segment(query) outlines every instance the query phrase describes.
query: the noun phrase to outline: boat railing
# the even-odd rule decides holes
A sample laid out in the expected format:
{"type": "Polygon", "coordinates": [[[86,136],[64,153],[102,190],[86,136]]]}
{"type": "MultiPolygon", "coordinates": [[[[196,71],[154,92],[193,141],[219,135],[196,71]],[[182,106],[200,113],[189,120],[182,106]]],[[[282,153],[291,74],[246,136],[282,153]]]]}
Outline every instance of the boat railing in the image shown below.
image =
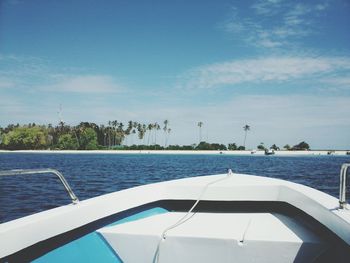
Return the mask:
{"type": "Polygon", "coordinates": [[[47,174],[49,173],[54,174],[59,178],[61,182],[64,186],[71,199],[73,204],[75,204],[79,203],[79,200],[72,190],[68,183],[64,177],[63,174],[58,171],[54,169],[48,168],[44,168],[46,169],[24,169],[6,170],[0,171],[0,176],[8,176],[19,175],[38,174],[47,174]]]}
{"type": "Polygon", "coordinates": [[[339,199],[339,203],[340,209],[345,209],[347,205],[346,194],[346,189],[347,185],[346,181],[347,177],[347,170],[349,166],[350,168],[350,163],[347,163],[342,165],[340,173],[340,182],[339,199]]]}

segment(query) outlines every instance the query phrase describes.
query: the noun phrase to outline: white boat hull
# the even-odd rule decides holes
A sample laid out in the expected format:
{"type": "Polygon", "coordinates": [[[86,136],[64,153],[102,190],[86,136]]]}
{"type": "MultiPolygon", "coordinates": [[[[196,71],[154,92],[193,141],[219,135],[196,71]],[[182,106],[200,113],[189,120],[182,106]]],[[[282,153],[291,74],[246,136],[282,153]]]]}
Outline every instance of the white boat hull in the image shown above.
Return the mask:
{"type": "MultiPolygon", "coordinates": [[[[133,188],[82,201],[75,205],[68,205],[18,219],[0,225],[0,258],[7,259],[16,256],[20,257],[23,253],[47,241],[92,224],[105,218],[121,214],[127,211],[166,200],[174,202],[186,202],[192,204],[200,195],[201,202],[229,204],[233,207],[239,203],[249,204],[254,203],[256,208],[263,207],[271,204],[286,205],[306,215],[339,239],[345,249],[350,249],[350,212],[346,209],[338,209],[338,199],[314,189],[301,185],[277,179],[237,174],[230,176],[220,175],[197,177],[152,184],[133,188]]],[[[260,211],[255,215],[248,211],[241,215],[235,211],[223,214],[212,205],[211,211],[207,213],[200,211],[189,221],[169,232],[169,239],[160,247],[159,262],[178,262],[174,257],[174,251],[184,251],[180,262],[213,262],[212,258],[220,255],[228,259],[215,262],[232,262],[232,258],[239,262],[251,262],[258,258],[260,262],[288,262],[293,261],[306,262],[311,258],[322,254],[327,247],[327,243],[305,226],[295,223],[293,218],[267,211],[260,211]],[[277,258],[273,261],[270,254],[278,250],[286,258],[277,258]],[[246,231],[244,242],[240,244],[244,231],[246,231]],[[187,232],[181,229],[188,224],[187,232]],[[303,248],[303,255],[299,254],[303,248]],[[194,223],[197,218],[199,223],[194,223]]],[[[161,236],[161,230],[171,222],[172,212],[138,221],[128,223],[111,229],[103,227],[98,230],[118,255],[122,253],[124,262],[150,262],[161,236]],[[151,247],[143,257],[146,261],[139,261],[132,243],[139,241],[140,250],[146,244],[151,247]],[[134,224],[137,234],[124,230],[130,228],[127,224],[134,224]],[[153,232],[142,233],[150,229],[149,224],[158,226],[153,232]],[[116,246],[123,240],[129,240],[122,243],[123,249],[116,246]],[[137,238],[132,241],[131,235],[137,238]]]]}

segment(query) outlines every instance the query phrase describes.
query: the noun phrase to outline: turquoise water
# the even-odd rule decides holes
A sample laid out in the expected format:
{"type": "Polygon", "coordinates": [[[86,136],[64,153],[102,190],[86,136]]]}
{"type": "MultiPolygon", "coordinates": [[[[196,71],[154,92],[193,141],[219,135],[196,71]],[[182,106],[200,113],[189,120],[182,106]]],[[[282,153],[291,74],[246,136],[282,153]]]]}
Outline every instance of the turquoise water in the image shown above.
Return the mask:
{"type": "MultiPolygon", "coordinates": [[[[23,153],[0,153],[0,170],[11,169],[40,168],[53,168],[62,172],[81,201],[82,200],[103,194],[139,185],[186,177],[225,173],[229,167],[235,172],[251,174],[285,179],[310,186],[335,196],[338,196],[339,182],[339,174],[341,163],[350,162],[350,156],[295,156],[291,157],[267,156],[240,156],[218,155],[141,155],[85,154],[45,154],[23,153]]],[[[40,211],[69,203],[70,200],[62,186],[53,175],[42,174],[33,176],[26,175],[13,177],[0,178],[0,222],[4,222],[40,211]]]]}

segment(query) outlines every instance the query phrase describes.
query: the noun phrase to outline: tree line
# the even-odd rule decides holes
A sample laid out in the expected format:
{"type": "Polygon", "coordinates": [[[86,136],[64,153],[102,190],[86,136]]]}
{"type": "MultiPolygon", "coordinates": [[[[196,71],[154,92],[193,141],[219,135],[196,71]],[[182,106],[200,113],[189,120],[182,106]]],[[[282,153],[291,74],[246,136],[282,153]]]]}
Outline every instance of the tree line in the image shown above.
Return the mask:
{"type": "Polygon", "coordinates": [[[83,150],[106,149],[120,148],[120,146],[130,144],[137,140],[146,146],[159,145],[159,133],[162,132],[164,141],[162,143],[163,147],[166,147],[170,134],[169,122],[165,120],[162,126],[156,122],[147,124],[130,121],[125,126],[122,122],[114,121],[109,121],[107,125],[100,125],[90,122],[82,122],[78,125],[74,126],[68,125],[61,121],[56,127],[50,124],[46,125],[36,125],[34,122],[26,125],[11,124],[4,128],[0,127],[0,148],[5,149],[13,150],[28,149],[60,149],[83,150]]]}
{"type": "MultiPolygon", "coordinates": [[[[54,126],[50,124],[46,125],[39,125],[32,123],[25,125],[11,124],[4,128],[0,127],[0,149],[15,150],[43,150],[47,149],[70,150],[95,150],[102,149],[129,150],[245,150],[245,145],[247,134],[250,128],[247,124],[243,127],[245,134],[243,146],[235,143],[231,143],[227,145],[202,141],[201,134],[203,123],[198,122],[199,132],[199,140],[198,144],[184,145],[168,145],[171,132],[168,120],[164,120],[161,124],[157,122],[147,124],[133,121],[129,121],[126,125],[116,120],[109,122],[105,125],[100,125],[90,122],[82,122],[78,125],[74,126],[69,125],[61,121],[58,125],[54,126]]],[[[310,150],[308,143],[302,142],[294,146],[285,145],[283,149],[290,150],[310,150]]],[[[256,149],[263,150],[267,149],[262,142],[256,149]]],[[[276,150],[280,150],[274,143],[270,148],[276,150]]]]}

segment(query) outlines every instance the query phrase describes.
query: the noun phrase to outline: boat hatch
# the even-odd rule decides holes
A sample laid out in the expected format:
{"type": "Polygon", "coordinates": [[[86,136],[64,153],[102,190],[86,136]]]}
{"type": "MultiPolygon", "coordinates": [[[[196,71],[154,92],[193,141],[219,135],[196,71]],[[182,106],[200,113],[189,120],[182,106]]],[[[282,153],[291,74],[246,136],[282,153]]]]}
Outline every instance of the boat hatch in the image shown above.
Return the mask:
{"type": "Polygon", "coordinates": [[[103,228],[98,231],[115,251],[123,262],[160,262],[164,263],[179,262],[253,262],[257,259],[261,262],[312,262],[327,250],[328,246],[325,241],[295,219],[278,213],[209,213],[201,212],[193,213],[180,225],[167,231],[166,236],[162,236],[164,229],[175,223],[186,214],[179,212],[170,212],[157,215],[140,220],[103,228]]]}

